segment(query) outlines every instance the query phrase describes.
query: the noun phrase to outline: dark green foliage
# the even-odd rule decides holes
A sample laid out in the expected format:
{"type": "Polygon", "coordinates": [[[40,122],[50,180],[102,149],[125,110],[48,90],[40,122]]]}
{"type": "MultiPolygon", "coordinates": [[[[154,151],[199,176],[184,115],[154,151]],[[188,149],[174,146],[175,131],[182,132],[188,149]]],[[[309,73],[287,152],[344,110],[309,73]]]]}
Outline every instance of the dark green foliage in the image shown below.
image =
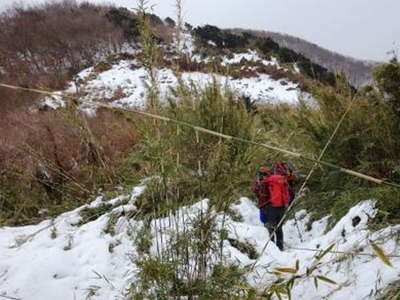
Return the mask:
{"type": "Polygon", "coordinates": [[[317,64],[312,62],[308,59],[304,57],[305,58],[299,61],[298,61],[297,65],[302,73],[303,73],[314,79],[326,84],[332,85],[332,87],[335,83],[335,78],[334,74],[330,72],[325,68],[317,64]]]}
{"type": "Polygon", "coordinates": [[[166,19],[164,20],[166,24],[170,27],[174,28],[176,26],[176,22],[172,19],[170,17],[166,17],[168,18],[164,18],[166,19]]]}
{"type": "Polygon", "coordinates": [[[262,38],[258,39],[256,45],[261,52],[265,54],[272,53],[276,53],[280,48],[279,44],[274,41],[270,38],[265,38],[261,39],[262,38]]]}
{"type": "MultiPolygon", "coordinates": [[[[143,194],[138,197],[136,204],[142,212],[139,217],[143,218],[147,215],[151,215],[153,217],[165,217],[170,211],[174,211],[184,205],[190,204],[198,201],[206,196],[204,192],[201,188],[202,187],[199,178],[193,176],[189,176],[189,174],[185,177],[183,173],[179,173],[180,177],[174,177],[168,170],[164,170],[169,173],[163,173],[167,177],[161,180],[156,179],[148,183],[146,189],[143,194]]],[[[164,168],[169,168],[169,166],[164,166],[164,168]]],[[[191,171],[187,170],[185,171],[189,172],[191,171]]]]}
{"type": "Polygon", "coordinates": [[[235,239],[233,239],[229,238],[228,240],[232,247],[236,248],[237,249],[241,252],[245,254],[251,259],[256,259],[260,256],[259,255],[253,245],[247,241],[245,242],[241,242],[235,239]]]}
{"type": "MultiPolygon", "coordinates": [[[[130,296],[134,299],[164,299],[186,297],[191,299],[229,298],[245,294],[240,287],[245,271],[232,264],[224,264],[219,253],[221,244],[219,240],[221,236],[218,232],[215,220],[211,213],[203,212],[187,223],[165,242],[165,246],[158,255],[154,256],[147,255],[143,252],[134,260],[139,269],[138,276],[140,281],[131,289],[130,296]]],[[[142,234],[139,233],[138,238],[143,238],[142,234]]],[[[161,228],[157,231],[162,232],[161,228]]]]}
{"type": "Polygon", "coordinates": [[[206,46],[209,40],[210,41],[214,42],[218,48],[235,49],[245,48],[248,43],[248,39],[247,36],[236,34],[231,33],[227,31],[223,31],[215,26],[210,25],[206,25],[202,27],[196,27],[193,32],[197,38],[201,40],[206,46]]]}
{"type": "Polygon", "coordinates": [[[146,225],[148,225],[149,224],[144,224],[144,225],[140,227],[136,233],[134,241],[138,253],[141,257],[145,255],[145,254],[149,254],[151,246],[152,246],[152,240],[153,236],[152,236],[150,227],[146,225]]]}
{"type": "Polygon", "coordinates": [[[136,41],[139,35],[139,31],[136,17],[126,8],[112,8],[104,15],[108,20],[115,25],[123,29],[124,38],[129,41],[136,41]]]}
{"type": "Polygon", "coordinates": [[[203,48],[208,49],[213,47],[209,45],[209,41],[213,42],[216,46],[215,52],[221,52],[225,49],[238,51],[240,50],[245,51],[256,48],[267,57],[272,55],[277,57],[281,63],[287,63],[292,64],[296,63],[302,74],[326,84],[333,85],[335,84],[335,76],[325,68],[317,64],[312,62],[304,56],[288,48],[282,47],[270,38],[263,38],[257,37],[248,32],[238,33],[233,33],[228,30],[222,30],[215,26],[207,25],[201,27],[196,27],[193,31],[198,41],[200,41],[203,48]]]}
{"type": "MultiPolygon", "coordinates": [[[[105,15],[108,21],[115,25],[119,27],[123,30],[124,37],[128,42],[134,41],[138,41],[140,33],[139,32],[139,23],[137,15],[136,15],[125,8],[120,7],[119,9],[114,7],[109,10],[105,15]]],[[[157,16],[153,14],[146,14],[146,18],[148,18],[149,23],[152,27],[157,26],[161,26],[165,23],[157,16]]],[[[172,23],[167,23],[171,26],[172,23]]],[[[173,20],[169,18],[169,20],[173,20]]]]}
{"type": "Polygon", "coordinates": [[[400,64],[397,58],[393,58],[389,63],[381,65],[374,70],[374,76],[377,85],[381,92],[385,92],[393,106],[397,111],[400,110],[400,87],[399,83],[400,79],[400,64]]]}
{"type": "Polygon", "coordinates": [[[8,178],[4,178],[4,179],[0,177],[0,225],[4,225],[4,223],[12,223],[9,225],[13,225],[19,223],[25,223],[25,220],[28,220],[33,217],[37,216],[38,211],[40,206],[38,203],[31,201],[26,201],[28,196],[22,188],[20,188],[16,181],[14,181],[8,178]],[[18,214],[14,213],[18,211],[18,214]]]}
{"type": "Polygon", "coordinates": [[[104,228],[104,233],[112,235],[112,236],[115,235],[115,227],[117,223],[120,216],[120,214],[116,213],[111,213],[109,216],[109,218],[105,230],[104,228]]]}
{"type": "MultiPolygon", "coordinates": [[[[138,200],[137,205],[147,213],[162,215],[181,206],[196,202],[204,198],[211,197],[211,202],[221,210],[228,208],[230,202],[236,200],[239,190],[247,189],[249,185],[249,178],[256,168],[254,164],[262,153],[261,149],[249,145],[230,141],[196,131],[192,128],[169,123],[163,124],[155,127],[153,121],[148,121],[141,127],[143,139],[140,146],[141,154],[136,156],[137,162],[152,173],[161,176],[149,183],[148,189],[138,200]]],[[[212,83],[203,90],[199,90],[182,85],[173,91],[174,96],[160,114],[188,123],[225,134],[252,140],[256,137],[255,127],[256,123],[256,118],[254,114],[248,113],[244,105],[229,91],[223,92],[217,83],[212,83]]]]}
{"type": "Polygon", "coordinates": [[[88,206],[84,208],[80,211],[81,221],[75,225],[80,226],[89,222],[92,222],[111,210],[113,206],[110,204],[104,204],[94,207],[90,207],[88,206]]]}
{"type": "Polygon", "coordinates": [[[278,49],[278,56],[279,60],[283,63],[295,63],[300,61],[303,60],[304,57],[300,54],[299,54],[292,50],[288,48],[283,47],[278,49]]]}
{"type": "Polygon", "coordinates": [[[373,296],[379,297],[376,299],[381,300],[399,300],[400,298],[400,280],[396,280],[388,285],[388,287],[387,287],[383,290],[378,291],[378,293],[373,296]]]}
{"type": "Polygon", "coordinates": [[[243,222],[243,218],[238,211],[230,207],[226,210],[226,213],[233,221],[238,222],[243,222]]]}
{"type": "Polygon", "coordinates": [[[146,16],[149,20],[151,26],[162,25],[163,25],[163,21],[156,15],[151,13],[146,13],[146,16]]]}
{"type": "Polygon", "coordinates": [[[184,28],[190,32],[192,31],[193,27],[192,25],[186,22],[185,22],[184,26],[186,27],[184,28]]]}
{"type": "Polygon", "coordinates": [[[252,112],[255,113],[257,112],[257,108],[256,101],[252,100],[251,99],[249,96],[244,96],[241,98],[245,106],[247,111],[250,113],[252,112]]]}
{"type": "Polygon", "coordinates": [[[297,53],[290,49],[284,47],[280,47],[278,51],[278,57],[281,63],[296,63],[301,72],[305,74],[314,79],[326,84],[333,85],[335,84],[335,78],[334,74],[330,72],[325,68],[317,64],[312,62],[307,58],[301,54],[297,53]]]}
{"type": "Polygon", "coordinates": [[[206,25],[202,27],[198,27],[194,28],[193,33],[199,38],[200,38],[205,41],[212,41],[218,46],[223,46],[222,43],[222,37],[221,39],[222,32],[218,27],[210,25],[206,25]]]}
{"type": "Polygon", "coordinates": [[[400,64],[397,58],[393,58],[389,63],[382,65],[378,67],[374,70],[374,77],[376,81],[377,86],[380,92],[382,97],[386,99],[391,107],[396,118],[397,119],[396,126],[399,131],[400,127],[400,71],[400,64]]]}

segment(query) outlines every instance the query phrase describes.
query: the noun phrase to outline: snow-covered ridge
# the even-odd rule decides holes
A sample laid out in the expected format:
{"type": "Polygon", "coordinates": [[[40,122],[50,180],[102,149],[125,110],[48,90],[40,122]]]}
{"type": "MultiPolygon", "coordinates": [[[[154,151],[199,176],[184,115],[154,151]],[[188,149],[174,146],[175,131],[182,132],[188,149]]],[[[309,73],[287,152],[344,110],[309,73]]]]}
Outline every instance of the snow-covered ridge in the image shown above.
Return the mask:
{"type": "MultiPolygon", "coordinates": [[[[126,288],[136,280],[136,267],[131,258],[137,254],[133,240],[134,231],[143,226],[143,222],[126,217],[128,212],[135,211],[134,200],[145,189],[144,185],[133,189],[131,193],[106,201],[100,197],[90,204],[61,215],[53,221],[47,220],[37,225],[11,228],[7,227],[0,229],[0,295],[20,299],[44,300],[42,299],[84,299],[89,295],[94,299],[124,299],[126,288]],[[80,224],[82,210],[89,208],[98,208],[105,205],[109,206],[109,210],[99,215],[97,219],[80,224]],[[117,216],[112,234],[107,230],[111,218],[117,216]]],[[[305,211],[297,213],[298,231],[293,220],[288,221],[284,227],[286,252],[282,252],[272,243],[261,253],[269,237],[267,231],[259,221],[259,210],[249,198],[241,198],[239,202],[231,207],[241,216],[242,221],[234,221],[228,216],[217,215],[218,226],[226,228],[230,238],[243,242],[251,243],[261,256],[257,262],[256,269],[247,276],[249,284],[261,287],[268,285],[274,278],[267,271],[279,266],[291,267],[299,258],[301,269],[305,269],[313,260],[316,253],[293,248],[315,248],[324,249],[334,243],[336,251],[355,251],[363,247],[363,252],[372,253],[369,240],[377,241],[387,254],[398,254],[398,245],[390,235],[400,230],[400,226],[393,226],[377,232],[371,232],[367,226],[368,219],[373,217],[376,211],[374,201],[365,201],[352,208],[328,233],[324,234],[327,222],[326,218],[314,223],[311,231],[306,232],[306,225],[309,217],[305,211]],[[303,243],[299,239],[298,230],[303,234],[303,243]]],[[[337,281],[338,287],[321,283],[317,290],[312,280],[304,280],[295,285],[293,292],[293,299],[364,299],[399,278],[400,258],[392,258],[393,269],[387,266],[374,256],[360,256],[341,258],[341,254],[328,254],[322,261],[331,263],[319,269],[319,274],[337,281]]],[[[188,217],[176,226],[166,219],[153,220],[149,226],[163,235],[166,242],[170,233],[186,224],[190,218],[208,210],[208,200],[203,200],[193,205],[181,208],[179,213],[188,217]]],[[[226,241],[222,247],[226,261],[245,266],[256,262],[226,241]]],[[[157,252],[153,245],[152,252],[157,252]]]]}
{"type": "MultiPolygon", "coordinates": [[[[80,99],[86,101],[101,101],[118,106],[128,108],[143,108],[146,104],[146,98],[150,81],[145,68],[140,66],[136,60],[120,60],[112,65],[110,69],[99,72],[93,67],[84,70],[77,75],[74,81],[70,83],[66,92],[72,94],[78,93],[80,99]]],[[[309,95],[301,91],[298,84],[292,82],[287,79],[274,80],[268,74],[262,74],[249,78],[234,78],[217,74],[197,72],[184,72],[180,75],[185,83],[193,83],[203,87],[214,80],[236,92],[238,96],[246,96],[256,103],[261,104],[287,103],[296,104],[300,98],[307,98],[309,95]]],[[[178,79],[170,68],[157,69],[157,78],[161,99],[167,99],[171,87],[177,87],[178,79]]],[[[246,53],[235,53],[232,58],[223,57],[222,65],[227,65],[241,63],[243,60],[257,62],[261,64],[279,66],[275,59],[265,60],[260,58],[254,50],[246,53]]],[[[41,104],[55,110],[65,105],[60,98],[60,92],[56,92],[53,98],[46,98],[41,104]]],[[[94,113],[94,107],[88,104],[81,107],[89,113],[94,113]]]]}
{"type": "MultiPolygon", "coordinates": [[[[84,100],[99,99],[103,99],[125,107],[144,107],[146,99],[147,88],[150,84],[146,71],[143,67],[139,67],[136,61],[130,61],[122,60],[110,69],[97,75],[94,79],[90,79],[86,81],[85,85],[80,87],[86,95],[84,100]]],[[[209,83],[215,78],[222,84],[230,87],[240,95],[244,95],[248,96],[253,100],[259,103],[277,103],[281,102],[296,103],[301,96],[301,92],[297,84],[284,80],[277,81],[272,79],[267,74],[261,74],[257,77],[249,78],[235,79],[228,77],[215,74],[210,74],[198,72],[185,72],[180,75],[186,83],[193,82],[203,87],[209,83]]],[[[177,86],[178,80],[171,69],[160,69],[157,74],[160,92],[163,98],[167,97],[170,87],[177,86]]],[[[94,72],[89,68],[78,75],[84,80],[86,79],[94,72]]],[[[77,89],[72,83],[69,92],[73,92],[77,89]]]]}

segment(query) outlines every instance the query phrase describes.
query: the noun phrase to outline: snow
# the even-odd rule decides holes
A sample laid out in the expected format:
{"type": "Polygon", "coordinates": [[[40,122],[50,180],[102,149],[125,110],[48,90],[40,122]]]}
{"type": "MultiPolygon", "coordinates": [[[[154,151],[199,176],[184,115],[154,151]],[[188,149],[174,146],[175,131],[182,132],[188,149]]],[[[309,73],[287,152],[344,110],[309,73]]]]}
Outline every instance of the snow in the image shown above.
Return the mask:
{"type": "MultiPolygon", "coordinates": [[[[85,299],[92,289],[101,295],[99,299],[111,299],[121,295],[129,282],[129,277],[134,267],[127,256],[133,250],[130,246],[131,241],[125,229],[127,220],[120,219],[117,225],[117,233],[113,237],[103,232],[109,217],[105,214],[96,220],[79,227],[72,225],[80,220],[79,213],[84,207],[61,215],[53,221],[45,221],[37,225],[14,228],[0,228],[0,295],[22,299],[85,299]],[[111,254],[109,250],[110,244],[115,244],[114,250],[111,254]],[[55,236],[51,237],[53,231],[55,236]]],[[[97,198],[89,207],[101,206],[101,198],[97,198]]],[[[131,194],[134,198],[144,187],[136,187],[131,194]]]]}
{"type": "Polygon", "coordinates": [[[240,64],[242,61],[257,62],[261,63],[267,66],[269,65],[273,65],[278,67],[279,69],[280,67],[276,58],[271,56],[270,60],[266,60],[261,58],[255,50],[249,50],[248,52],[240,53],[235,53],[234,52],[233,57],[229,58],[227,56],[223,57],[222,63],[221,64],[225,66],[227,65],[236,64],[240,64]]]}
{"type": "Polygon", "coordinates": [[[180,51],[189,56],[193,56],[193,54],[196,49],[195,47],[193,38],[191,34],[185,31],[183,31],[181,37],[181,45],[178,45],[181,47],[180,51]]]}
{"type": "Polygon", "coordinates": [[[214,47],[217,47],[216,43],[214,41],[209,40],[208,39],[207,44],[214,47]]]}
{"type": "Polygon", "coordinates": [[[43,109],[48,109],[46,108],[55,109],[64,108],[66,105],[63,99],[62,100],[62,95],[60,92],[56,92],[51,96],[49,96],[44,99],[40,104],[40,108],[43,109]]]}
{"type": "Polygon", "coordinates": [[[293,66],[295,72],[299,74],[301,73],[301,71],[297,63],[296,62],[293,66]]]}
{"type": "MultiPolygon", "coordinates": [[[[105,202],[102,197],[97,197],[92,203],[63,214],[53,220],[46,220],[37,225],[18,227],[0,227],[0,296],[36,300],[49,299],[84,299],[89,295],[94,299],[124,299],[124,295],[129,285],[135,282],[138,270],[131,258],[137,255],[132,236],[137,229],[144,226],[143,222],[129,219],[121,212],[136,211],[133,201],[144,191],[145,186],[137,186],[130,193],[105,202]],[[80,226],[76,225],[82,219],[79,213],[85,208],[96,208],[105,204],[112,205],[110,210],[97,218],[80,226]],[[119,214],[115,227],[115,235],[110,235],[104,231],[112,214],[119,214]]],[[[231,207],[241,216],[242,221],[233,221],[231,217],[216,213],[209,209],[209,200],[205,199],[194,204],[181,208],[178,214],[179,218],[164,218],[153,220],[150,225],[154,234],[163,235],[162,240],[167,241],[160,247],[167,247],[168,241],[177,231],[193,226],[193,220],[200,214],[210,213],[215,215],[220,228],[227,228],[229,237],[238,241],[251,243],[260,255],[259,260],[253,260],[225,240],[223,247],[225,261],[237,264],[243,267],[255,264],[255,269],[246,276],[250,284],[262,288],[273,282],[276,278],[268,272],[277,267],[294,267],[296,259],[300,261],[300,273],[315,262],[315,252],[300,250],[304,248],[324,249],[333,243],[335,251],[355,251],[361,248],[363,253],[372,253],[369,240],[376,241],[388,255],[399,253],[398,242],[392,238],[393,234],[399,235],[400,226],[391,226],[377,232],[371,232],[368,228],[368,220],[374,217],[376,211],[374,201],[364,201],[352,208],[331,230],[326,233],[327,217],[313,223],[311,231],[305,231],[309,216],[305,210],[296,213],[297,227],[294,220],[290,220],[284,225],[285,245],[286,251],[282,252],[271,242],[264,248],[269,239],[268,231],[259,220],[259,212],[253,201],[247,198],[242,198],[231,207]],[[359,223],[353,227],[354,218],[359,218],[359,223]],[[302,242],[299,238],[299,230],[302,234],[302,242]]],[[[390,258],[394,268],[386,266],[375,256],[352,256],[345,257],[341,254],[328,253],[321,261],[322,265],[315,274],[325,276],[337,282],[338,286],[322,283],[317,290],[311,279],[300,280],[293,288],[293,299],[364,299],[382,289],[399,278],[400,258],[390,258]]],[[[154,254],[159,251],[154,242],[150,252],[154,254]]]]}
{"type": "MultiPolygon", "coordinates": [[[[145,107],[148,88],[151,83],[145,68],[139,66],[137,61],[133,60],[122,60],[112,66],[109,70],[96,74],[93,68],[87,69],[78,74],[80,84],[78,88],[80,92],[81,99],[89,102],[101,100],[119,107],[130,108],[141,108],[145,107]]],[[[255,77],[234,79],[230,77],[212,74],[197,72],[183,72],[180,77],[188,84],[192,82],[202,87],[204,87],[215,79],[222,85],[229,87],[241,96],[248,96],[252,100],[259,104],[264,104],[285,103],[296,104],[301,97],[307,97],[305,93],[301,92],[298,85],[287,80],[276,81],[265,74],[261,74],[255,77]]],[[[174,73],[171,69],[164,68],[157,70],[157,75],[158,87],[162,99],[166,99],[170,92],[170,88],[177,86],[178,80],[174,73]]],[[[89,103],[80,108],[92,115],[95,111],[95,107],[89,103]]],[[[77,89],[76,81],[70,83],[67,93],[75,93],[77,89]]]]}

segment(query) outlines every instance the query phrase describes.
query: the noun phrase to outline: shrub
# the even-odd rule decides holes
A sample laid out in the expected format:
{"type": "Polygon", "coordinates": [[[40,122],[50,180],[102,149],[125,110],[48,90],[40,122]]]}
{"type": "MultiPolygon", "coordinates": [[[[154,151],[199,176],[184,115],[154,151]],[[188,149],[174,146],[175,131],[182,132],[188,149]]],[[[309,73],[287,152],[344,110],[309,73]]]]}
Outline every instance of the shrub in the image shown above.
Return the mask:
{"type": "Polygon", "coordinates": [[[126,8],[117,8],[113,7],[104,15],[108,20],[116,26],[120,27],[123,31],[124,38],[130,42],[137,41],[139,35],[139,31],[136,16],[126,8]]]}
{"type": "Polygon", "coordinates": [[[263,39],[258,39],[256,43],[257,48],[263,53],[266,54],[275,53],[279,50],[280,46],[270,38],[261,38],[263,39]]]}
{"type": "MultiPolygon", "coordinates": [[[[215,218],[210,214],[205,212],[184,223],[175,232],[168,234],[162,227],[155,229],[158,235],[165,237],[156,240],[158,252],[153,254],[140,252],[134,261],[138,268],[138,282],[131,287],[130,296],[134,299],[153,298],[162,299],[186,297],[190,299],[218,297],[229,298],[246,294],[241,287],[244,277],[245,270],[241,269],[235,265],[224,262],[220,254],[221,237],[216,227],[215,218]]],[[[141,239],[147,240],[147,238],[140,236],[141,239]]]]}
{"type": "Polygon", "coordinates": [[[219,48],[234,49],[238,49],[245,48],[248,43],[248,36],[240,34],[234,34],[227,31],[223,31],[215,26],[210,25],[206,25],[202,27],[196,27],[193,31],[194,35],[200,40],[201,40],[203,45],[207,45],[209,41],[213,42],[219,48]]]}
{"type": "Polygon", "coordinates": [[[176,22],[172,19],[170,17],[166,17],[164,20],[164,21],[169,27],[174,28],[176,26],[176,22]]]}

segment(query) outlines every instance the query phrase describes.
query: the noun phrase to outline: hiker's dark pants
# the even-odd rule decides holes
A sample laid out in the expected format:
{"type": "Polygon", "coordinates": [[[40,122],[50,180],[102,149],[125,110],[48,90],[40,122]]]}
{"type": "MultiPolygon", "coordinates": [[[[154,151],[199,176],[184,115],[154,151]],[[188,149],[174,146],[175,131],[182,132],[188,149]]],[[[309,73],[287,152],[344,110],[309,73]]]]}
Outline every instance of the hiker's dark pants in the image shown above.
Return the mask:
{"type": "Polygon", "coordinates": [[[283,217],[285,212],[285,208],[283,207],[272,207],[267,205],[263,209],[264,213],[266,217],[266,222],[265,224],[269,232],[272,236],[271,235],[271,240],[277,245],[280,250],[283,250],[283,235],[282,224],[278,227],[277,227],[279,223],[283,217]]]}

